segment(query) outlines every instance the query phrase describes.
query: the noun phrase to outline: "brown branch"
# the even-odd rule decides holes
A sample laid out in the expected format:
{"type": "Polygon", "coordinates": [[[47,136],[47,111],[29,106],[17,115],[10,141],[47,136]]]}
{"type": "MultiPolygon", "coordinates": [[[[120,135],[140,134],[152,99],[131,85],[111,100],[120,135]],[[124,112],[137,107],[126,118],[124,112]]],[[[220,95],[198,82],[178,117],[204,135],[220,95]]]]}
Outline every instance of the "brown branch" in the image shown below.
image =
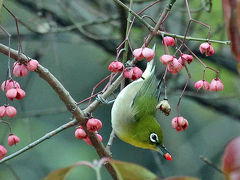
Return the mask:
{"type": "MultiPolygon", "coordinates": [[[[59,97],[64,103],[67,108],[72,114],[75,118],[77,122],[81,124],[86,130],[86,126],[87,119],[85,116],[85,114],[93,111],[99,103],[98,101],[94,101],[88,108],[83,111],[78,107],[76,102],[71,96],[69,93],[59,81],[50,73],[48,69],[39,64],[39,65],[36,71],[42,79],[44,79],[55,91],[59,97]]],[[[110,157],[110,156],[101,142],[98,141],[98,139],[94,133],[90,132],[87,131],[87,133],[92,142],[92,143],[100,157],[110,157]]],[[[29,58],[22,54],[21,53],[19,58],[18,55],[18,51],[14,50],[15,49],[10,49],[10,57],[16,60],[21,60],[19,61],[27,62],[29,58]]],[[[114,170],[110,164],[107,164],[106,167],[114,179],[116,179],[116,175],[114,170]]],[[[8,47],[2,44],[0,44],[0,50],[3,54],[8,55],[8,47]]],[[[19,151],[22,153],[26,151],[28,149],[32,148],[32,146],[27,147],[23,151],[19,151]]],[[[42,140],[46,139],[48,138],[43,138],[35,144],[32,145],[36,145],[42,142],[42,140]]],[[[110,93],[111,93],[110,90],[107,90],[104,97],[110,93]]],[[[114,88],[115,87],[119,86],[117,85],[115,80],[115,84],[114,88]]],[[[4,162],[9,159],[4,160],[4,159],[0,162],[4,162]]],[[[15,156],[11,156],[11,159],[12,158],[19,154],[15,154],[15,156]]],[[[46,137],[50,136],[47,133],[46,137]]],[[[114,90],[112,87],[112,91],[114,90]]]]}

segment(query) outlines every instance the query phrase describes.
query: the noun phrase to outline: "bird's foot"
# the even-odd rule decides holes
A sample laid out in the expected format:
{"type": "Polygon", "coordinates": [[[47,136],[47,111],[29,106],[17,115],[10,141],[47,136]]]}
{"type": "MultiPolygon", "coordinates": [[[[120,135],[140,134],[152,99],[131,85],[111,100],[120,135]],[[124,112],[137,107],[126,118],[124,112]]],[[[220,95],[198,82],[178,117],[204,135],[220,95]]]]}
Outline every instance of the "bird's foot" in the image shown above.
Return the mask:
{"type": "Polygon", "coordinates": [[[103,98],[101,94],[98,94],[96,98],[96,100],[97,100],[104,104],[111,104],[116,100],[109,100],[111,101],[104,99],[106,98],[103,98]]]}

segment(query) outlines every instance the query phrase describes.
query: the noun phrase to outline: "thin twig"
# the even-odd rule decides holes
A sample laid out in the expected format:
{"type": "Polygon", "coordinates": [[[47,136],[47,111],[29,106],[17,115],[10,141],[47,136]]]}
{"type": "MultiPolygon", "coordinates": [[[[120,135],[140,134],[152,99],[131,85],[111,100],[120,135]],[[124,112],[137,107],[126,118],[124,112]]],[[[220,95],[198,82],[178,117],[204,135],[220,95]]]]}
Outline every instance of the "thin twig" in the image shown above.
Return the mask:
{"type": "Polygon", "coordinates": [[[111,148],[113,141],[115,137],[114,129],[113,131],[112,129],[112,131],[109,138],[106,148],[106,152],[107,151],[110,153],[108,154],[113,154],[111,152],[111,148]]]}
{"type": "Polygon", "coordinates": [[[223,171],[218,167],[217,166],[216,164],[215,164],[207,158],[203,156],[198,157],[201,159],[199,160],[201,160],[205,163],[213,168],[219,172],[225,175],[225,172],[223,171]]]}
{"type": "Polygon", "coordinates": [[[75,120],[73,120],[69,122],[48,133],[43,136],[35,141],[26,146],[18,151],[6,157],[1,160],[0,159],[0,164],[9,160],[15,157],[32,148],[36,146],[42,142],[48,139],[49,139],[55,135],[68,128],[73,126],[78,122],[75,120]]]}

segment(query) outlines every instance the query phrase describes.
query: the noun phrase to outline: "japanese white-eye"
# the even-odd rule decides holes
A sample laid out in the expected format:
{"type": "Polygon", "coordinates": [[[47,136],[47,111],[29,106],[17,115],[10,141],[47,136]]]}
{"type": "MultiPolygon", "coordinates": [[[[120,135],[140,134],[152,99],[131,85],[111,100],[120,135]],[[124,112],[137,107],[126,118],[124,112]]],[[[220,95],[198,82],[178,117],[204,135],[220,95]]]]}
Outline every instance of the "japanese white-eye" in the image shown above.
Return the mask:
{"type": "Polygon", "coordinates": [[[112,127],[116,135],[122,140],[134,146],[146,149],[151,149],[159,152],[163,155],[166,160],[172,160],[171,156],[166,149],[163,144],[163,139],[162,130],[159,124],[156,119],[156,107],[158,103],[158,81],[155,75],[155,69],[156,63],[153,59],[152,61],[148,62],[147,66],[141,78],[131,83],[124,88],[119,94],[115,100],[112,108],[111,115],[112,127]]]}

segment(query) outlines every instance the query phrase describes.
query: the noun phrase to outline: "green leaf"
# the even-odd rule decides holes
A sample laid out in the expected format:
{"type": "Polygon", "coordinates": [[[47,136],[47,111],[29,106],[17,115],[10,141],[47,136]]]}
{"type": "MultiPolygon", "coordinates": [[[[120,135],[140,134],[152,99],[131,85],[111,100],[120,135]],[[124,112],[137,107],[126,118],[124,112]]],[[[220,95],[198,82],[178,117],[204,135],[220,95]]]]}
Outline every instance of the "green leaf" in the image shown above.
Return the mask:
{"type": "Polygon", "coordinates": [[[172,177],[164,179],[165,180],[200,180],[200,179],[193,177],[186,176],[183,176],[179,177],[172,177]]]}
{"type": "Polygon", "coordinates": [[[222,165],[223,163],[223,169],[226,174],[228,180],[236,180],[240,178],[240,136],[234,139],[229,143],[225,149],[223,157],[222,165]]]}
{"type": "Polygon", "coordinates": [[[117,174],[118,180],[159,180],[157,176],[150,171],[143,167],[139,165],[132,163],[125,162],[121,161],[111,160],[110,162],[113,167],[115,170],[117,174]]]}
{"type": "Polygon", "coordinates": [[[64,180],[65,177],[70,170],[76,166],[77,165],[72,165],[70,166],[56,170],[52,172],[46,177],[45,176],[44,180],[64,180]]]}

